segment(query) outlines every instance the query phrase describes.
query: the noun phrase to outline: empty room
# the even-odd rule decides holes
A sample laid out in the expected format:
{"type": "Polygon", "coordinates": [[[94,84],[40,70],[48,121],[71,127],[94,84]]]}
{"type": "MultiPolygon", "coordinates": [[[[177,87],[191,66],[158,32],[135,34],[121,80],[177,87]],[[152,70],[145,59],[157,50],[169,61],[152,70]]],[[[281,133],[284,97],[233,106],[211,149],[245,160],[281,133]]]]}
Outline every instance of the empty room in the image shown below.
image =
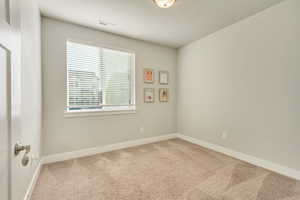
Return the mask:
{"type": "Polygon", "coordinates": [[[300,0],[0,0],[0,200],[300,200],[300,0]]]}

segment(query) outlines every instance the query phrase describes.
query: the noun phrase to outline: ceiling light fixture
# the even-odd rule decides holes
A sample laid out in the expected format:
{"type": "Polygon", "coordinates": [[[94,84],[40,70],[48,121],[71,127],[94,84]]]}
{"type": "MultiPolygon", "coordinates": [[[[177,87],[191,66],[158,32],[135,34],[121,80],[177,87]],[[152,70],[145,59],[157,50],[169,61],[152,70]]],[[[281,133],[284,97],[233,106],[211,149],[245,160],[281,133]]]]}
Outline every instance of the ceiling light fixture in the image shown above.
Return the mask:
{"type": "Polygon", "coordinates": [[[176,0],[153,0],[156,5],[161,8],[169,8],[174,5],[174,2],[175,4],[176,0]]]}

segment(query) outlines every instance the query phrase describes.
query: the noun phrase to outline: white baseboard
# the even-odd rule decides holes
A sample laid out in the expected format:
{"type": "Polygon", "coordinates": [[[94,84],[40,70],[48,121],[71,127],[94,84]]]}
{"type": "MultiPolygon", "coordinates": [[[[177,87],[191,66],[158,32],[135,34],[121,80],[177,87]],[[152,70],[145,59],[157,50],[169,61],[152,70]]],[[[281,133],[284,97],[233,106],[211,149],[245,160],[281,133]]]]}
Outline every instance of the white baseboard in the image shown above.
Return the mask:
{"type": "Polygon", "coordinates": [[[182,139],[187,141],[201,146],[210,149],[224,154],[238,159],[249,163],[266,169],[286,176],[292,178],[299,180],[300,180],[300,171],[286,167],[281,165],[252,156],[226,148],[219,145],[214,144],[197,139],[185,135],[179,134],[177,136],[182,139]]]}
{"type": "Polygon", "coordinates": [[[77,151],[62,153],[46,156],[42,158],[42,164],[47,164],[61,161],[73,159],[81,157],[94,155],[100,153],[108,152],[110,151],[122,149],[141,145],[160,141],[176,138],[177,138],[178,134],[174,133],[175,134],[171,134],[154,137],[130,141],[119,143],[103,146],[85,149],[77,151]]]}
{"type": "Polygon", "coordinates": [[[40,160],[36,168],[30,183],[27,190],[25,195],[24,200],[30,200],[34,189],[37,182],[38,178],[39,177],[42,166],[42,162],[41,164],[40,160]]]}

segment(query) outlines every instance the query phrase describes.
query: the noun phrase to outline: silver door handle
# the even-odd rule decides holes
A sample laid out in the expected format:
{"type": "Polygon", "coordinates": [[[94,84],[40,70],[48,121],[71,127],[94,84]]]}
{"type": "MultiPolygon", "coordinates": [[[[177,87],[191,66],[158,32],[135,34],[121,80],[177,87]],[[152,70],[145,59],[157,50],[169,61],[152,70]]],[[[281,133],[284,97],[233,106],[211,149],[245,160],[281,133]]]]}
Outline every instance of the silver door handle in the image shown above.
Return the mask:
{"type": "Polygon", "coordinates": [[[29,153],[31,150],[31,146],[29,145],[23,145],[19,143],[16,143],[14,150],[14,152],[16,156],[19,155],[20,152],[25,151],[25,154],[29,153]]]}

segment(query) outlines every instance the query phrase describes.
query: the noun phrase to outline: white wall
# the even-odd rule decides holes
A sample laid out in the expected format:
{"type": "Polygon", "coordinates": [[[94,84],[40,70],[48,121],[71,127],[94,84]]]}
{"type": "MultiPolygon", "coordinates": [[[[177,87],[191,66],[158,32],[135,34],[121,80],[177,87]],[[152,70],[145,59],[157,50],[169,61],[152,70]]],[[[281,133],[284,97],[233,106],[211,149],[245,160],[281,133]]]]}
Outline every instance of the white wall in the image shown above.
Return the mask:
{"type": "MultiPolygon", "coordinates": [[[[67,152],[130,140],[149,137],[176,132],[177,128],[176,124],[176,96],[175,83],[176,79],[175,74],[176,70],[177,54],[177,50],[145,42],[98,31],[83,27],[47,18],[43,18],[42,24],[43,58],[43,153],[45,155],[67,152]],[[97,116],[73,118],[64,118],[64,110],[66,102],[65,92],[66,78],[66,55],[65,48],[67,39],[74,39],[102,44],[114,47],[127,49],[136,52],[136,86],[137,114],[106,116],[97,116]],[[143,83],[143,68],[154,68],[156,71],[161,70],[168,70],[170,74],[170,101],[167,103],[158,103],[158,90],[159,86],[157,80],[155,85],[148,85],[143,83]],[[156,87],[156,102],[153,104],[143,104],[143,87],[156,87]],[[146,132],[142,133],[139,132],[139,127],[144,127],[146,132]]],[[[158,73],[156,73],[156,81],[158,77],[158,73]]]]}
{"type": "MultiPolygon", "coordinates": [[[[41,112],[42,107],[41,76],[41,21],[40,12],[36,0],[20,1],[21,7],[21,72],[22,76],[21,79],[22,83],[21,90],[21,120],[20,118],[21,126],[21,136],[20,141],[26,145],[28,144],[32,146],[30,156],[38,157],[40,154],[40,149],[42,113],[41,112]]],[[[27,167],[22,167],[20,162],[19,180],[18,185],[13,185],[14,195],[18,199],[23,199],[39,160],[33,160],[27,167]]]]}
{"type": "Polygon", "coordinates": [[[296,169],[300,170],[300,68],[300,0],[288,0],[211,35],[205,38],[187,45],[179,50],[178,67],[178,128],[181,133],[270,161],[296,169]],[[221,134],[224,130],[228,135],[227,140],[221,140],[221,134]]]}

